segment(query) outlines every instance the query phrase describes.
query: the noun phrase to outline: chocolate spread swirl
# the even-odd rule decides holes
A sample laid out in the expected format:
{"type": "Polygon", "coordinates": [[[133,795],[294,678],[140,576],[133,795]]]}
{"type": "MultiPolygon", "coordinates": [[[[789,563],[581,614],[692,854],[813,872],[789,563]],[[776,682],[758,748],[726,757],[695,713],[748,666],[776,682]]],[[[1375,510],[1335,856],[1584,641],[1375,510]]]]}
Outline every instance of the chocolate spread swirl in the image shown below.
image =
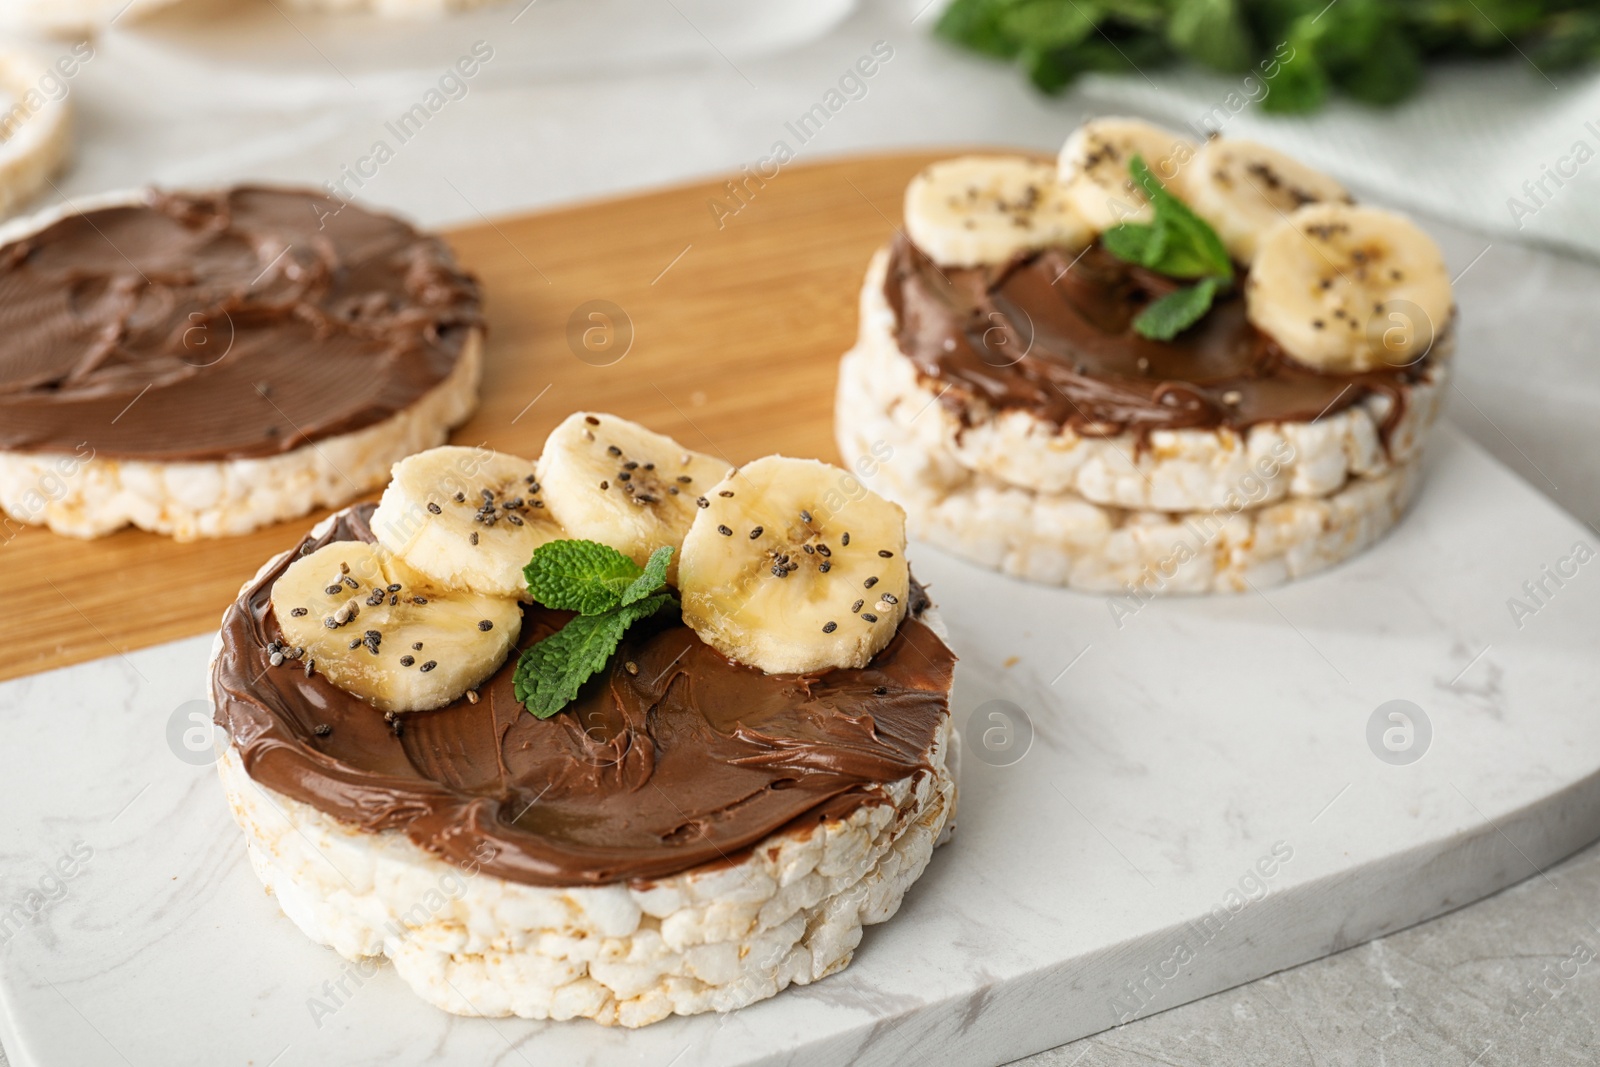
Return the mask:
{"type": "Polygon", "coordinates": [[[100,457],[173,461],[267,456],[378,423],[416,402],[454,369],[471,329],[481,324],[477,282],[459,269],[446,245],[399,220],[301,190],[242,187],[205,194],[148,193],[144,202],[69,216],[0,249],[0,450],[73,452],[85,443],[100,457]]]}
{"type": "MultiPolygon", "coordinates": [[[[226,728],[253,780],[369,831],[397,830],[431,852],[463,865],[490,853],[482,868],[498,876],[527,884],[558,886],[646,880],[736,859],[773,832],[805,828],[884,800],[878,785],[928,771],[927,753],[944,716],[955,656],[919,617],[928,601],[914,586],[910,613],[889,645],[866,668],[807,675],[769,675],[728,661],[674,618],[637,625],[628,633],[608,669],[585,684],[576,702],[550,719],[536,720],[513,697],[514,657],[479,689],[479,700],[403,716],[398,734],[376,709],[291,660],[272,668],[266,646],[281,636],[270,605],[271,585],[288,566],[287,560],[248,586],[223,619],[220,654],[211,679],[217,724],[226,728]]],[[[300,546],[302,554],[335,540],[371,540],[370,503],[342,512],[329,532],[300,546]]],[[[558,629],[570,615],[533,605],[525,607],[522,648],[558,629]]]]}
{"type": "Polygon", "coordinates": [[[1246,321],[1242,277],[1197,324],[1166,343],[1136,333],[1132,322],[1147,305],[1186,284],[1121,261],[1096,244],[1077,257],[1054,249],[1018,257],[999,267],[941,268],[902,236],[892,246],[884,293],[897,318],[899,346],[924,378],[950,385],[943,402],[967,419],[973,400],[997,410],[1021,409],[1082,436],[1146,435],[1155,430],[1228,428],[1241,431],[1261,422],[1306,422],[1345,409],[1376,393],[1394,399],[1380,432],[1385,440],[1404,412],[1405,386],[1424,375],[1427,358],[1404,368],[1384,368],[1361,373],[1325,373],[1294,361],[1271,338],[1246,321]]]}

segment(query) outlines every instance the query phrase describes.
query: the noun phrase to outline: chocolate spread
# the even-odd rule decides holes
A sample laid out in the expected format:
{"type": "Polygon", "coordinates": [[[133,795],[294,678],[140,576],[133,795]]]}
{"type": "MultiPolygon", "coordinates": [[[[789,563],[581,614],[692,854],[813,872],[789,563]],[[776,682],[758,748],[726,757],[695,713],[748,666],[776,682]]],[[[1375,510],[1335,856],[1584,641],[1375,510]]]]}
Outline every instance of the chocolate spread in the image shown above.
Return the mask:
{"type": "Polygon", "coordinates": [[[309,191],[243,187],[201,195],[148,192],[144,203],[73,214],[0,249],[0,450],[73,452],[85,443],[100,457],[172,461],[267,456],[380,422],[417,401],[451,372],[473,327],[481,323],[477,282],[458,268],[444,243],[396,220],[309,191]]]}
{"type": "Polygon", "coordinates": [[[1404,412],[1405,385],[1423,375],[1427,358],[1408,366],[1357,373],[1324,373],[1297,362],[1246,320],[1241,277],[1198,323],[1169,342],[1148,339],[1133,330],[1133,321],[1148,304],[1186,284],[1119,260],[1096,244],[1077,257],[1055,249],[1018,257],[1000,267],[940,268],[902,236],[893,243],[884,292],[898,319],[898,344],[924,378],[948,384],[943,402],[966,418],[975,399],[997,410],[1024,409],[1053,424],[1089,437],[1189,428],[1242,430],[1263,422],[1305,422],[1352,406],[1371,394],[1385,394],[1394,399],[1380,432],[1385,438],[1404,412]]]}
{"type": "MultiPolygon", "coordinates": [[[[288,566],[287,560],[246,588],[222,621],[222,648],[211,680],[217,723],[225,728],[255,781],[370,831],[394,830],[459,865],[492,854],[481,866],[497,876],[533,885],[581,885],[658,878],[701,865],[731,861],[774,832],[810,827],[884,799],[875,786],[929,770],[926,755],[947,708],[954,655],[919,617],[928,601],[914,586],[910,613],[889,645],[864,669],[772,676],[728,661],[673,617],[634,626],[607,669],[584,685],[577,701],[548,720],[534,719],[513,696],[514,656],[478,690],[479,700],[400,717],[398,734],[373,707],[292,660],[272,668],[266,646],[281,636],[270,605],[271,585],[288,566]]],[[[331,531],[300,546],[303,554],[334,540],[371,540],[369,503],[341,513],[331,531]]],[[[525,608],[521,647],[556,631],[570,615],[531,605],[525,608]]]]}

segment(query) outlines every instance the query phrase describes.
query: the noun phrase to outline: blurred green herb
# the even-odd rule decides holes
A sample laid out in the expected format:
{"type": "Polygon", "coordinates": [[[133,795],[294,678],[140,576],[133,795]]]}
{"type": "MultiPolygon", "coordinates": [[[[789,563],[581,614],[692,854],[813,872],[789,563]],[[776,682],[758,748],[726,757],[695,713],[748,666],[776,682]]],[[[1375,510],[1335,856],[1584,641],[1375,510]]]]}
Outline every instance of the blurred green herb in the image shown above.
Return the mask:
{"type": "Polygon", "coordinates": [[[1264,110],[1282,113],[1314,112],[1335,91],[1369,104],[1388,105],[1404,99],[1419,87],[1425,61],[1522,54],[1543,73],[1600,61],[1600,11],[1592,0],[1311,0],[953,0],[935,28],[939,36],[992,56],[1017,61],[1039,90],[1056,93],[1086,72],[1130,73],[1186,60],[1227,74],[1255,74],[1262,88],[1257,98],[1264,110]]]}

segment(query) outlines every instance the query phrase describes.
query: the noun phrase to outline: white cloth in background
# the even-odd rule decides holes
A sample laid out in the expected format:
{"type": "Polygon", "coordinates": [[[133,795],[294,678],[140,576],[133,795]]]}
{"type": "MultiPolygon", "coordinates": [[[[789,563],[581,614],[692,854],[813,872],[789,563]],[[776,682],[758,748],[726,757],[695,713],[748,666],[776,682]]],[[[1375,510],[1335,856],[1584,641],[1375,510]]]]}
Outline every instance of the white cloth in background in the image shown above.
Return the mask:
{"type": "Polygon", "coordinates": [[[1264,113],[1249,100],[1267,91],[1259,81],[1191,73],[1152,73],[1150,79],[1092,77],[1076,93],[1097,110],[1124,107],[1191,129],[1220,126],[1223,133],[1263,140],[1339,177],[1361,193],[1508,238],[1555,245],[1600,257],[1600,72],[1570,71],[1545,74],[1524,59],[1431,69],[1422,92],[1397,108],[1378,109],[1334,98],[1326,109],[1305,119],[1264,113]]]}

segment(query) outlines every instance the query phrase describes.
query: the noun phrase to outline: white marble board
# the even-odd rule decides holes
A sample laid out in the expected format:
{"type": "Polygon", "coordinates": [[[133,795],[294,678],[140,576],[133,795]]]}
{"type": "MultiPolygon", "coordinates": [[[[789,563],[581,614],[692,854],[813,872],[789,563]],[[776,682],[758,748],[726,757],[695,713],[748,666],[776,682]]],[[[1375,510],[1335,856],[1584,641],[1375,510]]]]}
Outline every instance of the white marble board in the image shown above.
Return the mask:
{"type": "Polygon", "coordinates": [[[995,1064],[1284,968],[1453,908],[1521,879],[1600,836],[1600,658],[1600,562],[1566,562],[1595,536],[1446,425],[1441,427],[1421,500],[1399,529],[1366,555],[1320,576],[1263,594],[1150,603],[1118,627],[1103,599],[1017,584],[915,545],[914,563],[940,603],[962,659],[954,708],[968,728],[958,832],[891,923],[872,929],[845,973],[729,1016],[675,1019],[633,1033],[580,1023],[454,1019],[421,1004],[385,969],[367,981],[348,979],[331,1016],[311,1009],[351,967],[301,936],[257,884],[188,715],[201,707],[209,635],[3,684],[0,696],[0,1039],[16,1067],[98,1064],[708,1064],[995,1064]],[[1368,720],[1382,703],[1411,700],[1432,724],[1425,756],[1406,765],[1383,761],[1368,744],[1368,720]],[[1006,739],[991,700],[1010,701],[1014,738],[1034,735],[1022,757],[982,747],[1006,739]],[[1523,583],[1543,582],[1550,595],[1533,605],[1523,583]],[[1537,609],[1513,619],[1511,597],[1537,609]],[[1544,567],[1575,571],[1555,586],[1544,567]]]}

